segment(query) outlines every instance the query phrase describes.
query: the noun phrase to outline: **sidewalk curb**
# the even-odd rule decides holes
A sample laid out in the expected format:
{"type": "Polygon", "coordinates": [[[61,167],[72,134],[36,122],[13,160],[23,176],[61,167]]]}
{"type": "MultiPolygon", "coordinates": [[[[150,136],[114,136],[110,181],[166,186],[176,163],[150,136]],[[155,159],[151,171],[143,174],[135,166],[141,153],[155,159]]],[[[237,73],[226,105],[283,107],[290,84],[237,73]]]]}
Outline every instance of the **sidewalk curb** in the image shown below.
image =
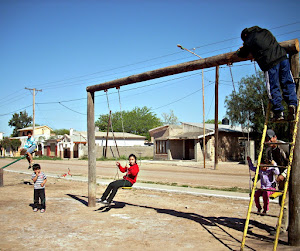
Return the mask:
{"type": "MultiPolygon", "coordinates": [[[[248,194],[234,192],[215,190],[211,190],[194,188],[184,187],[180,187],[164,185],[153,184],[139,183],[135,183],[133,188],[139,190],[143,190],[156,191],[173,193],[182,194],[188,194],[198,196],[215,197],[232,199],[237,200],[244,200],[249,201],[250,198],[248,194]]],[[[51,174],[47,174],[47,177],[56,178],[71,181],[88,182],[88,179],[83,177],[60,177],[59,175],[51,174]]],[[[5,172],[19,173],[22,174],[31,175],[32,172],[9,170],[5,170],[5,172]]],[[[97,179],[97,185],[107,185],[111,182],[97,179]]],[[[270,200],[270,203],[278,203],[278,197],[274,200],[270,200]]]]}

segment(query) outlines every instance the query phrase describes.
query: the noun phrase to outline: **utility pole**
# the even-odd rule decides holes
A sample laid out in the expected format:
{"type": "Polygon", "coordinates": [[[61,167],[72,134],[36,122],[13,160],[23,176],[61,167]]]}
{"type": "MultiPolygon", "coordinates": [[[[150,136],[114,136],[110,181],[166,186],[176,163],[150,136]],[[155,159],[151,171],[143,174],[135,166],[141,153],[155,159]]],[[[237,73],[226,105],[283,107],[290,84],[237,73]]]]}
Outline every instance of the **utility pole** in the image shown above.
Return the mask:
{"type": "Polygon", "coordinates": [[[35,98],[36,92],[40,91],[41,92],[42,92],[42,88],[41,90],[37,90],[36,88],[31,88],[33,89],[25,87],[26,90],[33,91],[33,130],[32,135],[34,138],[35,124],[35,98]]]}

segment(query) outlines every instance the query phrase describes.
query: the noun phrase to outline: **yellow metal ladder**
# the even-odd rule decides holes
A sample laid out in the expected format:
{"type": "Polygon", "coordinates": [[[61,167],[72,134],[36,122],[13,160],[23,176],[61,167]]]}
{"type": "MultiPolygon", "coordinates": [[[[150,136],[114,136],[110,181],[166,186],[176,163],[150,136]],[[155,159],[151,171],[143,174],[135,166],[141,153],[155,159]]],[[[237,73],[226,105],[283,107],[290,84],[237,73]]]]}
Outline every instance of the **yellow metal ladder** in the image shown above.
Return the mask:
{"type": "MultiPolygon", "coordinates": [[[[284,204],[286,198],[288,187],[291,169],[293,158],[294,149],[296,140],[298,124],[299,116],[299,104],[297,107],[296,117],[294,121],[288,121],[284,120],[279,122],[292,123],[293,125],[292,142],[288,144],[291,145],[288,163],[286,180],[284,184],[284,190],[276,190],[277,194],[282,194],[282,199],[280,213],[278,217],[278,220],[276,232],[273,249],[274,251],[277,249],[278,241],[280,230],[283,214],[284,204]]],[[[266,132],[267,132],[271,105],[270,106],[270,102],[268,105],[266,118],[265,120],[263,132],[261,140],[260,148],[260,152],[258,158],[256,171],[252,189],[251,194],[247,215],[245,223],[242,241],[240,250],[244,250],[246,238],[247,235],[250,218],[254,197],[255,191],[257,190],[256,185],[258,180],[259,170],[261,165],[261,161],[264,149],[265,144],[266,132]]]]}

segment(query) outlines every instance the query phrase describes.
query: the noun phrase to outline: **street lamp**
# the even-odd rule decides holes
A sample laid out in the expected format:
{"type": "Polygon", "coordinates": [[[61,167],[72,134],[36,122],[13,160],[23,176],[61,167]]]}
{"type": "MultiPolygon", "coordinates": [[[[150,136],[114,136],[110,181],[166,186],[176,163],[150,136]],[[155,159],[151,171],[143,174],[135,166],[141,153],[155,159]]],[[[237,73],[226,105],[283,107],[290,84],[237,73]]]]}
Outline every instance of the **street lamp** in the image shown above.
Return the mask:
{"type": "MultiPolygon", "coordinates": [[[[203,153],[204,165],[204,169],[205,167],[206,152],[205,137],[205,110],[204,93],[204,71],[202,67],[202,88],[203,104],[203,153]]],[[[198,57],[202,59],[202,57],[193,52],[186,48],[185,48],[179,44],[177,44],[177,48],[178,47],[183,50],[185,50],[198,57]]]]}

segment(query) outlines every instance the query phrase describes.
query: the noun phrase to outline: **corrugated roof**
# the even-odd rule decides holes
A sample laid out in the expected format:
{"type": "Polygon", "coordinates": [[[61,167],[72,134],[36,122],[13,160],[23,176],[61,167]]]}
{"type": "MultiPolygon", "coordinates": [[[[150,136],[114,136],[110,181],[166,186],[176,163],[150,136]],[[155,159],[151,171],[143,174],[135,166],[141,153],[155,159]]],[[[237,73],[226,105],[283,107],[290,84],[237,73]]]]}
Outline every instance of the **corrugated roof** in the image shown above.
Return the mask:
{"type": "MultiPolygon", "coordinates": [[[[236,126],[228,125],[218,124],[218,129],[219,131],[230,132],[237,132],[248,133],[248,128],[243,128],[240,126],[236,126]]],[[[182,124],[185,124],[197,127],[203,128],[203,123],[196,123],[182,122],[182,124]]],[[[213,132],[215,128],[215,124],[205,124],[205,128],[209,130],[213,130],[213,132]]]]}
{"type": "MultiPolygon", "coordinates": [[[[25,128],[19,129],[16,131],[20,131],[33,130],[33,127],[27,127],[25,128]]],[[[50,129],[52,131],[53,131],[49,126],[45,125],[41,126],[35,126],[35,129],[40,129],[38,128],[46,127],[50,129]]]]}
{"type": "MultiPolygon", "coordinates": [[[[123,139],[125,136],[125,139],[144,139],[147,137],[134,134],[128,133],[125,132],[123,136],[123,132],[114,132],[114,138],[119,139],[123,139]]],[[[107,134],[107,132],[95,132],[95,137],[102,138],[106,138],[107,134]]],[[[87,133],[88,132],[80,132],[74,131],[73,134],[76,133],[80,133],[84,136],[86,137],[87,133]]],[[[112,132],[109,132],[108,134],[108,138],[113,138],[113,136],[112,132]]]]}

